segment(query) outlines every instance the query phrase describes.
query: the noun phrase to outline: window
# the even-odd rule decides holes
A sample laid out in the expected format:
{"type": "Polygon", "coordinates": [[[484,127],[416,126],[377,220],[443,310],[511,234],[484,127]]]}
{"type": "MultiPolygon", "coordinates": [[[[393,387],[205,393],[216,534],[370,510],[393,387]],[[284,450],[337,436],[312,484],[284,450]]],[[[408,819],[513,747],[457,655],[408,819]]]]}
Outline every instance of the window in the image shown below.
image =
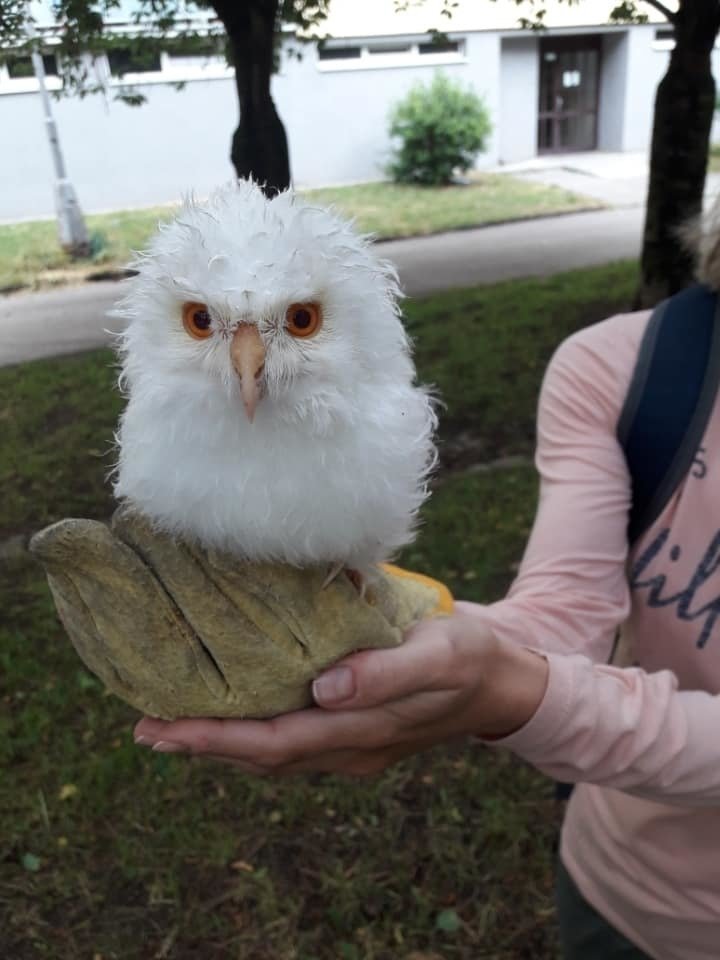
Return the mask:
{"type": "Polygon", "coordinates": [[[185,71],[194,72],[199,70],[205,72],[211,67],[227,67],[227,63],[223,38],[217,35],[208,35],[185,38],[181,38],[168,42],[161,58],[161,66],[163,71],[185,71]]]}
{"type": "MultiPolygon", "coordinates": [[[[653,49],[657,51],[672,51],[676,45],[675,31],[671,28],[659,28],[655,30],[653,45],[653,49]]],[[[720,37],[717,37],[713,48],[720,49],[720,37]]]]}
{"type": "MultiPolygon", "coordinates": [[[[6,62],[8,77],[12,79],[30,78],[34,76],[34,70],[32,60],[29,54],[20,56],[13,56],[7,57],[6,62]]],[[[49,76],[58,76],[57,60],[54,54],[43,54],[42,58],[44,66],[45,74],[49,76]]]]}
{"type": "MultiPolygon", "coordinates": [[[[98,56],[93,61],[88,54],[83,56],[84,67],[90,72],[90,82],[110,88],[127,88],[135,84],[178,84],[195,80],[211,80],[232,78],[234,73],[225,56],[225,35],[218,32],[214,24],[202,24],[203,33],[165,38],[149,38],[109,30],[107,36],[111,46],[106,53],[98,56]]],[[[31,57],[24,51],[0,51],[0,94],[37,93],[38,83],[33,70],[31,57]]],[[[49,51],[42,53],[48,90],[54,91],[62,89],[62,58],[55,54],[55,37],[47,36],[44,43],[49,51]]]]}
{"type": "Polygon", "coordinates": [[[205,36],[197,36],[168,41],[165,47],[166,52],[173,57],[196,58],[208,58],[224,55],[224,42],[221,36],[212,34],[205,36]]]}
{"type": "Polygon", "coordinates": [[[149,73],[160,72],[161,68],[160,51],[148,49],[144,50],[128,47],[118,47],[108,51],[107,55],[111,76],[121,77],[126,74],[149,73]]]}
{"type": "Polygon", "coordinates": [[[334,47],[320,46],[318,49],[319,60],[336,60],[359,59],[361,55],[361,48],[350,46],[334,47]]]}
{"type": "Polygon", "coordinates": [[[182,83],[194,80],[223,79],[232,77],[234,72],[224,55],[224,39],[220,36],[211,34],[203,37],[177,38],[163,41],[163,49],[159,51],[154,43],[150,45],[139,42],[132,45],[115,47],[107,52],[107,77],[112,86],[126,86],[136,84],[182,83]]]}
{"type": "Polygon", "coordinates": [[[446,54],[450,53],[463,54],[462,45],[460,41],[452,41],[445,39],[418,44],[418,51],[420,55],[446,54]]]}
{"type": "Polygon", "coordinates": [[[675,45],[675,34],[673,28],[660,28],[655,30],[653,45],[653,49],[657,51],[670,51],[674,49],[675,45]]]}
{"type": "Polygon", "coordinates": [[[318,45],[318,69],[323,70],[344,70],[436,65],[464,62],[464,41],[444,38],[434,40],[425,38],[419,41],[405,40],[388,40],[377,39],[363,43],[339,45],[327,45],[322,43],[318,45]]]}
{"type": "MultiPolygon", "coordinates": [[[[37,93],[39,86],[34,70],[31,56],[26,53],[0,53],[0,94],[37,93]]],[[[57,57],[54,53],[46,52],[41,54],[44,67],[46,88],[52,91],[56,91],[62,89],[62,81],[57,57]]]]}
{"type": "Polygon", "coordinates": [[[566,89],[573,88],[581,86],[582,74],[580,70],[564,70],[562,76],[562,86],[566,89]]]}
{"type": "Polygon", "coordinates": [[[373,44],[366,47],[367,55],[372,56],[398,54],[408,54],[412,52],[412,44],[373,44]]]}

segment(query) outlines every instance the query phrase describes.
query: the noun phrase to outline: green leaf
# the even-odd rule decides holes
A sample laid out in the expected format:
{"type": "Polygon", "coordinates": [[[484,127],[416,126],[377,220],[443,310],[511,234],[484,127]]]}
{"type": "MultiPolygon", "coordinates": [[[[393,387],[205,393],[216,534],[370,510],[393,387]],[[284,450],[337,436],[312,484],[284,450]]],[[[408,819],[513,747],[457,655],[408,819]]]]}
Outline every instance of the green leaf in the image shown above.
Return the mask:
{"type": "Polygon", "coordinates": [[[415,85],[408,93],[390,112],[390,136],[402,142],[396,145],[388,171],[398,183],[451,184],[456,168],[462,172],[473,166],[476,155],[485,148],[492,126],[487,104],[470,88],[465,88],[438,71],[429,86],[415,85]]]}
{"type": "Polygon", "coordinates": [[[97,689],[100,685],[97,680],[88,673],[84,671],[79,671],[76,673],[78,685],[82,690],[92,690],[97,689]]]}
{"type": "Polygon", "coordinates": [[[457,912],[451,909],[441,911],[437,916],[435,923],[436,928],[446,933],[455,933],[462,927],[462,921],[457,912]]]}
{"type": "Polygon", "coordinates": [[[24,853],[21,859],[22,866],[27,870],[31,872],[36,872],[40,869],[41,863],[40,859],[32,853],[24,853]]]}

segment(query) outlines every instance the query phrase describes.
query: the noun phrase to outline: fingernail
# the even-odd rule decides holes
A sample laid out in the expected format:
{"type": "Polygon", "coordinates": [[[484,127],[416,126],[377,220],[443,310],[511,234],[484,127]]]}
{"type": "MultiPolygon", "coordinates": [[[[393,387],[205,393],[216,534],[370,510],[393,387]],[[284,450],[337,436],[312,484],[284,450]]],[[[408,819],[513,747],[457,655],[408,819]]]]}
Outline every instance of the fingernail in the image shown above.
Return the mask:
{"type": "Polygon", "coordinates": [[[164,753],[184,753],[188,751],[188,749],[185,745],[178,743],[160,740],[154,744],[152,748],[153,752],[164,753]]]}
{"type": "Polygon", "coordinates": [[[143,735],[138,735],[134,737],[134,742],[136,745],[147,746],[152,746],[155,742],[153,739],[143,735]]]}
{"type": "Polygon", "coordinates": [[[317,702],[326,704],[342,702],[352,697],[356,693],[353,671],[348,667],[339,667],[330,670],[319,677],[313,682],[313,694],[317,702]]]}

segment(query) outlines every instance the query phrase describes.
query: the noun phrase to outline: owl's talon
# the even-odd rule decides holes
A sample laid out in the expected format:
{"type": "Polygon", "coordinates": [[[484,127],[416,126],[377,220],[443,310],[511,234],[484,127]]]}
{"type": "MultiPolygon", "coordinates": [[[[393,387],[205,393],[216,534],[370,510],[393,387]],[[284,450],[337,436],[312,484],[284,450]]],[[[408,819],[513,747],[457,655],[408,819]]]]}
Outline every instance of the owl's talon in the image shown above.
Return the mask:
{"type": "Polygon", "coordinates": [[[344,564],[342,562],[332,565],[328,574],[321,587],[321,590],[325,590],[340,574],[344,568],[344,564]]]}
{"type": "Polygon", "coordinates": [[[346,568],[343,563],[337,563],[332,566],[326,578],[323,582],[321,589],[324,590],[337,579],[340,574],[344,572],[346,576],[358,593],[361,600],[365,598],[367,584],[365,578],[361,572],[357,570],[346,568]]]}
{"type": "Polygon", "coordinates": [[[345,571],[347,577],[358,592],[360,599],[365,599],[367,584],[366,579],[360,571],[348,568],[345,571]]]}

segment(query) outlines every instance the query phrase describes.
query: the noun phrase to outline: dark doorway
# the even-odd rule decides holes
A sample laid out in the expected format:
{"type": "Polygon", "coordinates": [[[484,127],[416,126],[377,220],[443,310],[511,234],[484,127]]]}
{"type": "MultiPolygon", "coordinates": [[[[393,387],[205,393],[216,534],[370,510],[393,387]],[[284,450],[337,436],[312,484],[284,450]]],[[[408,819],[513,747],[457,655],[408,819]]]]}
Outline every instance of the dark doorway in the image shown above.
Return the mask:
{"type": "Polygon", "coordinates": [[[594,150],[597,145],[597,125],[600,65],[600,39],[596,37],[575,37],[571,38],[543,38],[540,45],[540,89],[538,147],[539,153],[594,150]]]}

